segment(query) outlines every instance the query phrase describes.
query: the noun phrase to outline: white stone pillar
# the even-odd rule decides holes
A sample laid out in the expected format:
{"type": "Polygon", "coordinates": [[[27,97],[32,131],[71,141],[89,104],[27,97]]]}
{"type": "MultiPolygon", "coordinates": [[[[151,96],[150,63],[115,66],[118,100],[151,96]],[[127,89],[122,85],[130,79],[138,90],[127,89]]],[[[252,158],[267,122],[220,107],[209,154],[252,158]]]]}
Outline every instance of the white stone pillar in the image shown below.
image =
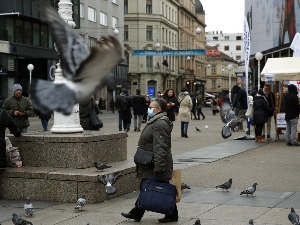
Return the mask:
{"type": "MultiPolygon", "coordinates": [[[[73,109],[73,110],[72,114],[66,116],[61,113],[54,111],[54,124],[50,130],[53,133],[76,133],[83,132],[83,129],[80,124],[79,111],[79,104],[76,104],[73,109]]],[[[58,4],[59,7],[58,12],[60,15],[70,26],[75,27],[75,24],[72,18],[72,3],[68,0],[61,0],[58,4]]],[[[62,70],[60,66],[60,63],[57,64],[57,68],[55,71],[55,79],[54,83],[62,83],[66,81],[65,77],[62,76],[62,70]]]]}

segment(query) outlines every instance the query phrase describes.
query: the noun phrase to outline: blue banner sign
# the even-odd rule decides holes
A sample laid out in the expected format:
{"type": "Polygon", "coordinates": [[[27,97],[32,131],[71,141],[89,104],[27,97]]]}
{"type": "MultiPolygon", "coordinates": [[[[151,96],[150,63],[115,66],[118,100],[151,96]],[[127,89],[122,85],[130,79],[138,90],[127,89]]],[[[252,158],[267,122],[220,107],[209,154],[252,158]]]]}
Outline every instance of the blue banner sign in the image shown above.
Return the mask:
{"type": "Polygon", "coordinates": [[[132,52],[132,56],[185,56],[200,55],[204,55],[206,54],[206,50],[204,49],[199,49],[195,50],[133,50],[132,52]]]}

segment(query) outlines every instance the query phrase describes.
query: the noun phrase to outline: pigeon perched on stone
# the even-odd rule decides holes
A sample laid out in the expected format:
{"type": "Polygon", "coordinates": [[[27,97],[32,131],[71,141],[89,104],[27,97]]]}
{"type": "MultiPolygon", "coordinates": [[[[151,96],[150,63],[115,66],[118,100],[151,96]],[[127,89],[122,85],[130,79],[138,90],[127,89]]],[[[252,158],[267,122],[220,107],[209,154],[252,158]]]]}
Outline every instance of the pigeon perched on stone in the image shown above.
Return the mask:
{"type": "Polygon", "coordinates": [[[254,184],[246,189],[239,194],[241,195],[246,194],[248,196],[249,195],[253,195],[253,194],[256,190],[256,185],[257,185],[259,184],[255,183],[254,184]]]}
{"type": "Polygon", "coordinates": [[[115,193],[117,191],[115,187],[112,186],[120,176],[121,174],[121,172],[116,172],[114,173],[102,175],[99,175],[98,179],[100,180],[102,184],[104,184],[106,189],[106,193],[109,195],[111,195],[115,193]]]}
{"type": "Polygon", "coordinates": [[[189,185],[188,185],[183,182],[181,184],[181,189],[182,191],[186,189],[191,189],[189,185]]]}
{"type": "Polygon", "coordinates": [[[232,185],[232,178],[229,179],[229,180],[220,185],[218,185],[217,184],[216,189],[219,188],[223,189],[224,191],[224,189],[228,191],[228,189],[230,189],[232,185]]]}
{"type": "Polygon", "coordinates": [[[27,216],[33,216],[33,206],[29,197],[28,198],[27,196],[26,201],[24,205],[24,209],[27,216]]]}
{"type": "Polygon", "coordinates": [[[196,131],[201,132],[201,131],[198,127],[194,127],[196,128],[196,131]]]}
{"type": "Polygon", "coordinates": [[[201,225],[200,219],[197,219],[194,224],[195,225],[201,225]]]}
{"type": "Polygon", "coordinates": [[[82,209],[86,203],[87,202],[86,199],[86,194],[84,194],[80,197],[79,197],[75,205],[75,209],[78,210],[82,210],[82,209]]]}
{"type": "Polygon", "coordinates": [[[253,225],[254,223],[253,219],[250,219],[248,225],[253,225]]]}
{"type": "Polygon", "coordinates": [[[208,125],[205,125],[205,129],[208,129],[208,125]]]}
{"type": "Polygon", "coordinates": [[[71,114],[76,103],[87,100],[98,90],[109,84],[113,85],[113,78],[112,69],[120,63],[122,58],[122,48],[118,39],[112,36],[103,37],[97,42],[97,46],[90,50],[84,42],[80,35],[75,33],[71,26],[62,19],[58,12],[43,0],[36,0],[37,4],[39,8],[41,16],[40,17],[42,21],[47,23],[54,40],[59,55],[63,76],[67,79],[66,82],[54,83],[50,81],[38,79],[33,80],[30,88],[31,100],[34,106],[42,112],[46,113],[54,111],[60,112],[66,115],[71,114]]]}
{"type": "Polygon", "coordinates": [[[94,166],[99,170],[103,170],[102,171],[107,168],[111,168],[111,166],[101,162],[94,162],[94,166]]]}
{"type": "Polygon", "coordinates": [[[28,221],[23,219],[16,214],[17,213],[13,213],[12,216],[12,221],[14,225],[33,225],[32,223],[28,221]]]}
{"type": "Polygon", "coordinates": [[[299,218],[299,216],[295,211],[293,207],[291,207],[291,210],[288,216],[289,221],[294,225],[300,225],[299,218]]]}

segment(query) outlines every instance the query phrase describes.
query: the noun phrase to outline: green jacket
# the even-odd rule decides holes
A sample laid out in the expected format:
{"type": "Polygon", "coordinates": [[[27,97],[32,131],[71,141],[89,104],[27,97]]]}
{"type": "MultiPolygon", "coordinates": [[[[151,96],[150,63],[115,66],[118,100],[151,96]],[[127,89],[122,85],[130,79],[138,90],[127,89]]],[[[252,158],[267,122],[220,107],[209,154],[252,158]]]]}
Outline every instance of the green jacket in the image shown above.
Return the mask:
{"type": "Polygon", "coordinates": [[[31,102],[25,97],[23,96],[20,97],[22,98],[17,98],[14,96],[7,98],[4,102],[2,108],[4,109],[3,110],[7,111],[9,115],[13,118],[16,124],[19,129],[26,127],[29,127],[30,125],[28,118],[29,117],[34,116],[34,109],[31,102]],[[24,112],[26,113],[22,116],[18,116],[14,115],[15,110],[16,111],[24,112]]]}
{"type": "Polygon", "coordinates": [[[137,177],[144,179],[150,179],[154,178],[156,172],[164,172],[164,176],[170,180],[172,175],[173,169],[173,161],[171,151],[171,133],[173,128],[173,124],[168,118],[166,113],[159,113],[149,120],[146,125],[141,134],[140,138],[138,142],[138,146],[143,149],[148,151],[152,151],[154,155],[154,161],[153,165],[148,167],[142,166],[137,166],[137,177]]]}

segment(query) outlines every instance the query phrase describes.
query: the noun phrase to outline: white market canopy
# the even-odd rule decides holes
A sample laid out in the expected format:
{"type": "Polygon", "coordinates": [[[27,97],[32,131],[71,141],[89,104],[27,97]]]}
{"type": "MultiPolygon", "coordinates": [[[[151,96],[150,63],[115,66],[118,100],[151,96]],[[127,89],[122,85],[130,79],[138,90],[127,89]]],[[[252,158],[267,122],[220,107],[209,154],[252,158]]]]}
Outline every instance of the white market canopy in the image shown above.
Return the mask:
{"type": "Polygon", "coordinates": [[[208,97],[214,97],[216,96],[208,93],[205,93],[205,96],[208,97]]]}
{"type": "Polygon", "coordinates": [[[265,81],[265,74],[268,75],[274,75],[275,79],[275,81],[293,81],[300,80],[300,57],[284,57],[282,58],[268,58],[268,59],[261,73],[261,77],[262,81],[265,81]]]}

